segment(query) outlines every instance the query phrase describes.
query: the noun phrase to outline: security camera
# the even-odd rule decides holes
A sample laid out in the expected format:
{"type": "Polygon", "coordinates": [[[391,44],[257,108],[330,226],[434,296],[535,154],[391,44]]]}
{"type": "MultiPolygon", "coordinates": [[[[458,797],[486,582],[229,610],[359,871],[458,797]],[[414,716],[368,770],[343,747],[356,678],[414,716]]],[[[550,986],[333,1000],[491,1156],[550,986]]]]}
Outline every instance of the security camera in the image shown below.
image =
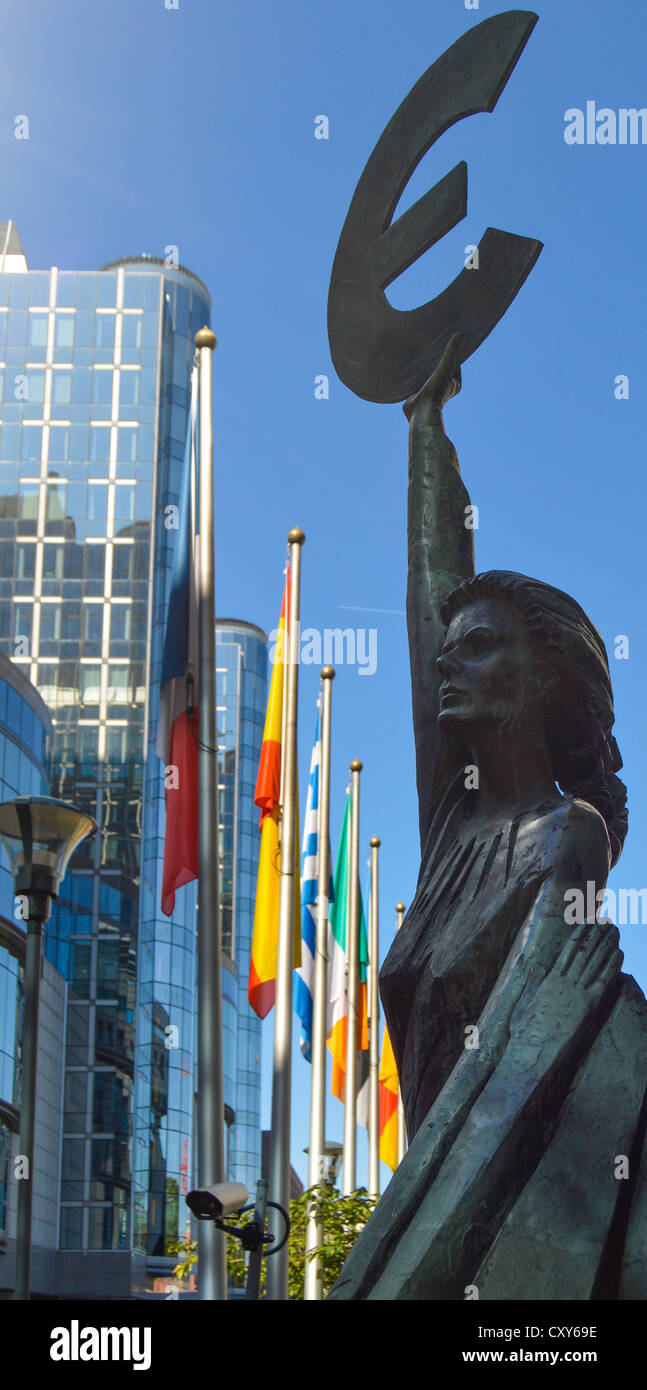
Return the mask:
{"type": "Polygon", "coordinates": [[[186,1202],[194,1216],[199,1219],[219,1220],[227,1216],[241,1211],[248,1201],[249,1197],[248,1189],[240,1182],[224,1182],[205,1189],[195,1189],[187,1195],[186,1202]]]}

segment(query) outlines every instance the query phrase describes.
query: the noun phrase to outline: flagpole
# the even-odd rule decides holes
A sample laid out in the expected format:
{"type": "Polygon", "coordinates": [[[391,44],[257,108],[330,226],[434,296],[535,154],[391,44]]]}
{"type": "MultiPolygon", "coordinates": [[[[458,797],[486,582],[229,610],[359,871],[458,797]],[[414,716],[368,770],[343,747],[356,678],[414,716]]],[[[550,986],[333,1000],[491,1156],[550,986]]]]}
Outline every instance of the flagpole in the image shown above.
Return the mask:
{"type": "Polygon", "coordinates": [[[362,764],[360,760],[354,759],[349,766],[352,776],[350,853],[349,862],[347,962],[348,966],[344,1130],[343,1173],[343,1195],[348,1195],[356,1190],[356,1113],[358,1057],[359,895],[359,780],[362,764]]]}
{"type": "MultiPolygon", "coordinates": [[[[398,1105],[397,1109],[398,1131],[398,1163],[400,1163],[404,1157],[406,1150],[406,1130],[402,1097],[399,1082],[398,1083],[398,1105]]],[[[396,932],[401,928],[406,906],[401,902],[396,903],[396,932]]]]}
{"type": "MultiPolygon", "coordinates": [[[[292,1014],[292,983],[294,952],[296,826],[296,747],[299,656],[298,644],[299,632],[301,548],[305,540],[305,534],[297,526],[287,534],[291,552],[288,645],[288,662],[286,672],[286,701],[284,757],[284,799],[282,811],[277,962],[274,1031],[274,1054],[270,1156],[270,1198],[288,1212],[290,1197],[290,1125],[292,1014]]],[[[287,1245],[267,1262],[267,1297],[275,1301],[288,1300],[289,1249],[287,1245]]]]}
{"type": "MultiPolygon", "coordinates": [[[[313,987],[313,1007],[311,1053],[311,1097],[308,1187],[324,1182],[325,1148],[325,1101],[328,926],[330,873],[329,845],[330,768],[332,682],[335,676],[333,666],[322,667],[321,678],[323,685],[318,830],[318,865],[316,942],[313,987]]],[[[323,1226],[314,1206],[308,1212],[306,1231],[306,1254],[304,1288],[304,1299],[308,1301],[322,1300],[323,1296],[323,1272],[320,1258],[307,1259],[308,1252],[322,1245],[324,1236],[323,1226]]]]}
{"type": "Polygon", "coordinates": [[[371,853],[371,878],[369,932],[369,1104],[369,1194],[376,1196],[380,1194],[379,1171],[379,1000],[378,987],[379,933],[379,905],[378,862],[380,839],[375,836],[370,839],[371,853]]]}
{"type": "MultiPolygon", "coordinates": [[[[287,702],[285,695],[285,674],[287,666],[290,635],[290,576],[289,567],[290,553],[288,544],[284,573],[286,577],[285,591],[287,596],[285,619],[285,628],[281,650],[281,659],[284,669],[284,691],[282,703],[281,722],[281,748],[285,749],[287,702]]],[[[279,803],[278,837],[280,849],[282,831],[281,818],[284,795],[285,769],[285,758],[281,756],[279,803]]]]}
{"type": "MultiPolygon", "coordinates": [[[[214,333],[205,326],[194,336],[199,355],[199,556],[198,583],[199,655],[199,879],[198,958],[198,1187],[203,1188],[225,1181],[224,1140],[224,1099],[222,1057],[221,949],[219,898],[218,809],[218,774],[215,669],[215,631],[213,495],[212,356],[217,341],[214,333]]],[[[225,1236],[209,1221],[198,1222],[198,1275],[200,1300],[227,1300],[225,1236]]]]}

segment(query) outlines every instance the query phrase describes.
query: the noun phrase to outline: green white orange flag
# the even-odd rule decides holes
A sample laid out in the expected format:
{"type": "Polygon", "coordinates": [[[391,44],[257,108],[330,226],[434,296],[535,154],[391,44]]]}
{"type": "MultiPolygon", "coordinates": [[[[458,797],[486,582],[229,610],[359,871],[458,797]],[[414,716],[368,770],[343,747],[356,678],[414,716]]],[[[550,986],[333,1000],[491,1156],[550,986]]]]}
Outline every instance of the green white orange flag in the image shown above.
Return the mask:
{"type": "Polygon", "coordinates": [[[381,1062],[379,1072],[379,1158],[394,1171],[398,1165],[398,1077],[393,1050],[388,1030],[385,1025],[383,1038],[381,1062]]]}
{"type": "MultiPolygon", "coordinates": [[[[260,1018],[265,1018],[274,1004],[277,961],[280,869],[279,818],[280,808],[283,720],[289,601],[289,574],[288,570],[279,622],[254,802],[260,808],[260,829],[261,837],[248,992],[249,1003],[260,1018]]],[[[300,903],[298,892],[295,897],[295,966],[300,965],[300,903]]],[[[297,832],[297,877],[298,881],[298,836],[297,832]]]]}
{"type": "MultiPolygon", "coordinates": [[[[346,964],[350,854],[351,792],[349,788],[347,798],[334,877],[334,900],[330,907],[329,922],[329,1001],[327,1035],[327,1045],[332,1055],[332,1094],[343,1103],[345,1098],[346,1047],[348,1006],[346,964]]],[[[362,899],[360,890],[359,958],[358,989],[358,1051],[360,1055],[360,1066],[358,1070],[358,1092],[362,1089],[365,1069],[361,1064],[364,1053],[368,1056],[367,972],[368,959],[367,936],[362,899]]],[[[367,1120],[358,1108],[358,1122],[366,1124],[367,1120]]]]}

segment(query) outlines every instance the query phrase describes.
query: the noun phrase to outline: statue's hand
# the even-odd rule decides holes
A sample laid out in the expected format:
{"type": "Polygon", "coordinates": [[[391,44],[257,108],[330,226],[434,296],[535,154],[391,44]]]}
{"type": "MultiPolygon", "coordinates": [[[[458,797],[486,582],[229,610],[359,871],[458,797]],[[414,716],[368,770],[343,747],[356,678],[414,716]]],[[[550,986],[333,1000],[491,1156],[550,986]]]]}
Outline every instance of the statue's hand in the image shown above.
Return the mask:
{"type": "Polygon", "coordinates": [[[619,934],[614,924],[605,919],[578,926],[563,948],[557,960],[525,1007],[523,999],[513,1014],[511,1025],[511,1045],[527,1042],[532,1044],[549,1034],[553,1041],[570,1036],[596,1006],[619,973],[623,962],[623,954],[619,947],[619,934]]]}
{"type": "Polygon", "coordinates": [[[437,367],[417,393],[406,400],[403,405],[403,411],[410,422],[414,415],[423,422],[426,414],[430,417],[444,406],[461,388],[460,350],[462,343],[462,334],[456,332],[450,339],[437,367]]]}

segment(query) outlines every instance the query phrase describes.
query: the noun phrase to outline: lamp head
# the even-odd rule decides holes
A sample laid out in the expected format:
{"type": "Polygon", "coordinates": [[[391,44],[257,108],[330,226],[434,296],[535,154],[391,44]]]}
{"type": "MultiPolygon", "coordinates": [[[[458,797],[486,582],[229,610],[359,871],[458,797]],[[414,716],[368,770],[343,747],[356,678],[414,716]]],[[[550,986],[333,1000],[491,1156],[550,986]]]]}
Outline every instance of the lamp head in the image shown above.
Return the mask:
{"type": "MultiPolygon", "coordinates": [[[[7,853],[16,891],[38,899],[56,897],[71,855],[84,838],[96,830],[96,822],[91,816],[62,801],[43,796],[18,798],[0,804],[0,840],[7,853]]],[[[37,915],[49,916],[48,911],[37,915]]]]}

